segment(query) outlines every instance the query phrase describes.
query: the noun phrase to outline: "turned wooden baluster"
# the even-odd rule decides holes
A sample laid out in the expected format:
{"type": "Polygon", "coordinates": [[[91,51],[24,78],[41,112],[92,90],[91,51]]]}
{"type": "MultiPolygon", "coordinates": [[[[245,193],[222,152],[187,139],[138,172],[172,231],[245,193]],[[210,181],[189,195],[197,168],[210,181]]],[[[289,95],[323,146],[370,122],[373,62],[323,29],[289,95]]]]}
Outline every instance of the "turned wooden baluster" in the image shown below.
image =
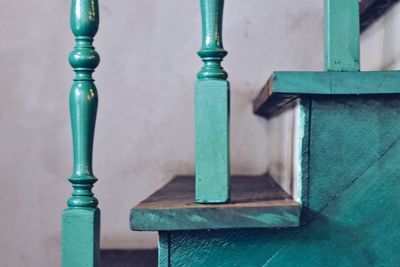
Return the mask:
{"type": "Polygon", "coordinates": [[[325,0],[325,17],[325,71],[360,71],[360,43],[359,0],[325,0]]]}
{"type": "Polygon", "coordinates": [[[92,190],[93,185],[97,180],[92,171],[92,152],[97,106],[97,92],[92,75],[99,62],[99,56],[92,45],[93,39],[98,29],[99,21],[98,0],[72,0],[71,17],[71,28],[76,38],[76,46],[68,59],[76,74],[70,93],[70,110],[73,141],[74,163],[73,174],[69,179],[73,188],[73,192],[68,202],[68,208],[62,213],[62,267],[99,266],[99,245],[100,211],[97,207],[98,201],[93,195],[92,190]]]}
{"type": "Polygon", "coordinates": [[[200,0],[202,19],[202,46],[198,54],[204,62],[204,66],[198,74],[198,80],[195,87],[196,123],[196,203],[221,203],[228,202],[230,193],[229,184],[229,86],[227,79],[228,76],[221,66],[221,62],[227,54],[223,47],[222,38],[222,24],[224,0],[200,0]]]}

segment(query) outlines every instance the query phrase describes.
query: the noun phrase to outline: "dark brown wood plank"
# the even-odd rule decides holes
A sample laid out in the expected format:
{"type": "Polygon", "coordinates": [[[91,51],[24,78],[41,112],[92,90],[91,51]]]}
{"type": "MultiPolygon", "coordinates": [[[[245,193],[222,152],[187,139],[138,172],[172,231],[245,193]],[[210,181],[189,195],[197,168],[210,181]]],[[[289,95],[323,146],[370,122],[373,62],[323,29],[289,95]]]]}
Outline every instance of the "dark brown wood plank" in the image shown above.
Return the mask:
{"type": "Polygon", "coordinates": [[[260,92],[253,102],[253,111],[256,115],[267,117],[265,118],[270,118],[276,115],[280,114],[286,110],[291,108],[296,105],[296,99],[300,96],[296,94],[274,94],[273,86],[274,80],[274,74],[272,74],[265,85],[260,92]]]}
{"type": "Polygon", "coordinates": [[[224,204],[196,204],[194,200],[194,176],[180,176],[176,177],[169,183],[131,210],[131,226],[132,230],[143,231],[159,231],[182,230],[212,229],[248,228],[293,227],[299,225],[300,208],[298,203],[291,198],[271,177],[265,175],[261,176],[232,176],[231,183],[232,199],[230,203],[224,204]]]}

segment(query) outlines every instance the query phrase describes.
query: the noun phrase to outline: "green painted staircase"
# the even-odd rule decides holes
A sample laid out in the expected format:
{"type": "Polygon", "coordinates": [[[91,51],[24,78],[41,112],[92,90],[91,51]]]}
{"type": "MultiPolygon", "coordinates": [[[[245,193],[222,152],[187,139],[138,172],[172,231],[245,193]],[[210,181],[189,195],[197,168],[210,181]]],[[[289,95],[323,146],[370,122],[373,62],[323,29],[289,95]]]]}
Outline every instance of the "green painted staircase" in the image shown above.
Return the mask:
{"type": "MultiPolygon", "coordinates": [[[[395,213],[400,204],[397,194],[400,188],[400,167],[397,163],[400,158],[400,111],[400,72],[395,71],[379,72],[360,72],[359,41],[359,4],[357,0],[325,0],[325,72],[275,72],[254,102],[254,112],[269,119],[273,117],[278,119],[289,110],[297,115],[296,130],[293,136],[296,146],[292,165],[297,165],[298,171],[293,175],[291,182],[298,184],[296,194],[292,194],[278,204],[271,201],[267,205],[275,205],[273,211],[264,208],[258,215],[251,208],[267,201],[269,193],[252,192],[246,200],[236,198],[225,204],[196,204],[193,189],[189,197],[179,198],[183,193],[192,190],[174,180],[132,210],[131,225],[132,230],[144,230],[151,225],[151,230],[158,230],[160,235],[159,252],[159,266],[337,266],[400,266],[399,235],[400,216],[395,213]],[[291,201],[297,202],[302,213],[289,212],[287,207],[291,201]],[[299,218],[299,224],[287,224],[287,218],[299,218]],[[190,205],[191,209],[185,216],[181,215],[190,205]],[[236,210],[229,209],[231,205],[241,208],[236,210]]],[[[248,177],[241,182],[264,192],[269,191],[248,177]]],[[[210,5],[220,4],[224,1],[202,1],[203,9],[210,5]]],[[[232,195],[240,195],[245,189],[232,188],[232,195]]],[[[202,181],[196,172],[196,193],[202,181]]],[[[196,134],[202,134],[209,129],[197,128],[196,134]]],[[[205,142],[199,144],[212,150],[212,145],[205,142]]],[[[214,154],[209,154],[207,160],[213,161],[214,154]]],[[[202,169],[207,165],[198,165],[198,159],[195,163],[202,169]]],[[[213,184],[206,184],[207,188],[213,189],[213,184]]],[[[210,20],[208,16],[203,16],[203,20],[210,20]]]]}
{"type": "MultiPolygon", "coordinates": [[[[296,115],[293,143],[293,161],[286,163],[292,171],[291,177],[279,177],[289,180],[290,190],[281,185],[280,180],[271,173],[255,176],[231,176],[229,162],[229,87],[228,76],[221,66],[221,62],[227,54],[222,45],[222,20],[224,0],[200,0],[203,26],[201,49],[198,53],[204,63],[195,86],[196,108],[196,175],[192,177],[179,176],[132,209],[130,222],[132,231],[159,231],[159,248],[158,263],[160,267],[195,266],[305,266],[400,266],[400,214],[400,200],[397,195],[400,187],[400,71],[360,72],[359,39],[359,0],[325,0],[325,72],[275,72],[254,101],[254,114],[270,119],[283,119],[286,111],[296,115]]],[[[77,43],[70,57],[70,62],[76,74],[70,96],[71,119],[74,147],[74,170],[70,180],[74,191],[62,216],[63,230],[63,248],[62,267],[99,266],[99,245],[100,213],[91,189],[96,181],[92,169],[92,149],[97,103],[97,92],[91,75],[99,63],[99,57],[92,45],[98,26],[98,0],[72,0],[71,25],[77,43]]]]}

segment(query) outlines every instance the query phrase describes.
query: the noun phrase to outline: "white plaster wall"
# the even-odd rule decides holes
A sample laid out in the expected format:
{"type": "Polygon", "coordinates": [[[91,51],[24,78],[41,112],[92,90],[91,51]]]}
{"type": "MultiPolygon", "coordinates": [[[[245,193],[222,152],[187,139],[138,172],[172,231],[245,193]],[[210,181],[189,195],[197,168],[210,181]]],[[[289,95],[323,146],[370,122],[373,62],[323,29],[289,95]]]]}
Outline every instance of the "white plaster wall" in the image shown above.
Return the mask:
{"type": "MultiPolygon", "coordinates": [[[[194,157],[193,84],[201,63],[196,54],[200,44],[200,20],[197,1],[177,0],[114,0],[101,2],[101,26],[95,45],[103,60],[95,74],[100,97],[94,152],[94,170],[99,180],[94,189],[102,211],[102,248],[146,248],[156,246],[156,234],[134,233],[129,230],[129,210],[141,200],[168,181],[175,174],[192,174],[194,169],[194,157]]],[[[74,43],[69,28],[69,0],[24,0],[12,1],[0,0],[0,180],[0,267],[27,266],[59,266],[61,229],[60,216],[71,190],[66,178],[71,174],[72,155],[68,108],[68,93],[73,74],[67,63],[67,57],[74,43]]],[[[312,0],[295,1],[291,0],[270,1],[260,0],[227,0],[226,5],[224,32],[225,47],[230,53],[223,64],[229,73],[232,87],[231,156],[233,173],[258,174],[265,171],[268,158],[267,143],[267,125],[264,119],[253,116],[251,102],[273,70],[317,70],[322,68],[322,1],[312,0]]]]}

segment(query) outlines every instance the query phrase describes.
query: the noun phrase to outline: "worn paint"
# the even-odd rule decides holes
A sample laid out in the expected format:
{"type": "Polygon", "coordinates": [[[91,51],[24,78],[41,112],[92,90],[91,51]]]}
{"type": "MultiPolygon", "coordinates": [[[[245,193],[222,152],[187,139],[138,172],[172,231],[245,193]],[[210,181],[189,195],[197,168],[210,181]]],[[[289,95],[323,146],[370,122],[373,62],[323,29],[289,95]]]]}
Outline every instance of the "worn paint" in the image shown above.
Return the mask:
{"type": "Polygon", "coordinates": [[[159,231],[158,252],[158,267],[169,267],[170,265],[170,252],[169,248],[170,244],[170,233],[168,232],[159,231]]]}
{"type": "Polygon", "coordinates": [[[138,231],[166,231],[216,229],[230,229],[253,228],[274,228],[281,227],[283,228],[299,226],[300,210],[298,205],[286,205],[288,206],[265,207],[250,207],[244,208],[235,213],[233,208],[228,208],[216,210],[215,208],[179,209],[145,210],[136,209],[132,211],[132,229],[138,231]]]}
{"type": "Polygon", "coordinates": [[[218,266],[222,267],[229,266],[240,267],[244,266],[249,267],[260,267],[280,249],[285,246],[287,240],[284,233],[293,234],[298,231],[298,228],[275,231],[266,229],[218,230],[204,231],[188,231],[170,232],[170,266],[191,266],[195,267],[210,266],[218,266]]]}
{"type": "Polygon", "coordinates": [[[166,185],[131,210],[130,226],[133,231],[164,231],[187,230],[254,228],[297,227],[300,222],[300,208],[298,203],[275,182],[271,176],[262,175],[258,176],[231,176],[232,194],[231,203],[213,204],[199,204],[194,202],[194,177],[186,176],[177,176],[166,185]]]}
{"type": "Polygon", "coordinates": [[[282,71],[274,72],[272,87],[272,93],[277,94],[292,94],[296,95],[303,94],[325,94],[329,95],[350,94],[387,94],[400,93],[400,71],[392,70],[394,71],[379,71],[357,72],[330,72],[282,71]]]}
{"type": "Polygon", "coordinates": [[[92,45],[93,39],[97,32],[99,23],[98,0],[73,0],[71,8],[71,28],[76,38],[76,46],[68,59],[76,74],[70,93],[70,109],[74,154],[74,166],[73,173],[69,180],[73,187],[73,192],[68,202],[68,208],[63,212],[62,219],[63,228],[62,235],[62,267],[88,266],[98,266],[100,223],[100,213],[97,207],[98,202],[92,192],[93,185],[97,180],[92,171],[92,155],[94,132],[97,108],[97,90],[91,75],[99,63],[99,56],[92,45]]]}
{"type": "Polygon", "coordinates": [[[400,187],[399,175],[400,170],[400,115],[398,111],[400,96],[397,84],[400,78],[396,72],[358,73],[358,67],[356,43],[347,35],[355,29],[346,28],[346,25],[353,27],[356,1],[327,0],[328,37],[327,66],[328,73],[296,73],[284,82],[275,76],[275,82],[291,90],[273,93],[283,95],[281,102],[266,92],[272,107],[278,105],[275,116],[279,116],[283,107],[299,97],[302,104],[302,119],[302,135],[301,164],[303,221],[304,225],[298,228],[267,230],[180,231],[170,231],[169,259],[170,266],[220,266],[305,266],[400,266],[399,244],[400,234],[398,230],[400,201],[398,194],[400,187]],[[344,45],[337,44],[343,31],[344,45]],[[339,25],[342,18],[351,19],[339,25]],[[331,71],[351,71],[356,72],[336,73],[331,71]],[[339,48],[347,50],[339,52],[339,48]]]}
{"type": "Polygon", "coordinates": [[[302,207],[308,205],[309,168],[310,142],[310,135],[309,131],[310,127],[311,101],[309,97],[304,97],[299,99],[298,122],[299,124],[297,130],[298,131],[295,137],[297,139],[296,143],[298,147],[297,159],[294,163],[299,165],[295,169],[299,173],[294,177],[298,177],[298,181],[293,181],[294,184],[297,184],[298,201],[302,207]]]}
{"type": "MultiPolygon", "coordinates": [[[[368,136],[364,139],[366,132],[357,123],[358,117],[352,118],[355,125],[346,133],[351,137],[347,138],[357,144],[349,146],[345,139],[343,143],[337,143],[338,139],[342,140],[345,133],[339,129],[335,132],[331,131],[330,141],[325,144],[329,147],[337,145],[335,160],[329,165],[331,168],[318,176],[313,178],[321,180],[321,184],[326,184],[324,192],[331,194],[336,191],[336,196],[326,203],[326,207],[316,214],[316,218],[303,229],[299,235],[271,259],[266,266],[293,266],[294,261],[300,266],[333,266],[399,266],[400,262],[399,247],[398,241],[400,237],[397,229],[400,221],[400,217],[396,211],[400,208],[400,201],[398,197],[398,192],[400,188],[399,177],[400,169],[399,165],[400,149],[399,119],[394,106],[398,105],[400,98],[396,97],[395,101],[387,99],[383,101],[375,100],[367,101],[365,105],[369,104],[373,101],[381,102],[382,106],[392,105],[388,110],[384,107],[371,113],[372,120],[366,119],[365,124],[369,123],[369,130],[382,136],[368,136]],[[338,173],[337,165],[348,171],[356,167],[357,175],[338,173]],[[392,118],[388,121],[379,123],[380,117],[376,117],[377,113],[383,113],[388,117],[392,118]],[[337,174],[334,185],[330,181],[332,172],[337,174]],[[376,142],[383,142],[388,144],[384,148],[376,142]],[[361,163],[363,158],[369,161],[365,166],[361,163]],[[358,156],[349,160],[348,153],[358,156]],[[361,149],[353,153],[356,145],[361,149]],[[359,141],[354,140],[357,134],[359,141]],[[371,161],[369,157],[374,157],[371,161]]],[[[321,141],[327,141],[326,137],[315,137],[321,141]]],[[[327,158],[318,157],[327,161],[332,158],[325,154],[327,158]]],[[[311,189],[317,189],[316,185],[311,185],[311,189]]],[[[314,164],[310,166],[319,167],[314,164]]],[[[324,201],[325,197],[319,200],[324,201]]]]}
{"type": "Polygon", "coordinates": [[[229,156],[229,84],[226,80],[228,75],[221,66],[221,62],[227,53],[223,48],[222,39],[222,21],[224,0],[200,0],[201,8],[203,30],[202,33],[202,48],[198,53],[204,62],[204,66],[198,75],[199,80],[196,84],[195,89],[196,121],[196,201],[199,203],[221,203],[228,202],[230,196],[229,177],[230,173],[229,156]]]}
{"type": "Polygon", "coordinates": [[[358,178],[372,164],[377,161],[400,136],[400,114],[398,110],[400,103],[399,95],[366,95],[362,96],[338,96],[334,97],[324,96],[313,96],[312,104],[310,157],[310,175],[308,195],[309,199],[308,209],[318,212],[327,206],[329,202],[358,178]]]}
{"type": "Polygon", "coordinates": [[[357,96],[311,96],[311,111],[309,124],[310,144],[309,184],[303,184],[303,188],[308,195],[303,197],[304,225],[298,228],[288,229],[261,230],[187,231],[171,232],[170,257],[171,266],[184,266],[189,260],[192,266],[323,266],[397,266],[400,262],[397,228],[400,218],[396,212],[400,206],[400,200],[397,196],[400,186],[398,178],[400,154],[400,120],[398,110],[400,103],[400,95],[373,95],[357,96]]]}

